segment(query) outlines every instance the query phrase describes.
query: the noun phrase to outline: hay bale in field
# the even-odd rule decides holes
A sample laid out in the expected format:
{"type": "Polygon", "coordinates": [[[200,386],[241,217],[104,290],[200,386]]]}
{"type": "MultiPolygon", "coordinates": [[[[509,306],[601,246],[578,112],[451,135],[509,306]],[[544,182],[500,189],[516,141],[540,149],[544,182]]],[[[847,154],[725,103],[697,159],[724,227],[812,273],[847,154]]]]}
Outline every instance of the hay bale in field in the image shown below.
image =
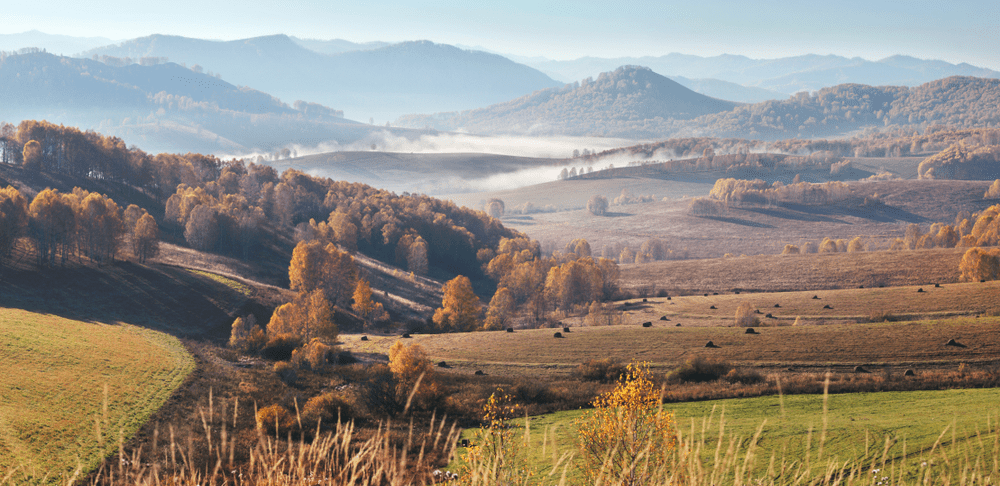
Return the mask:
{"type": "Polygon", "coordinates": [[[710,305],[710,309],[717,309],[716,306],[712,305],[711,307],[710,305]]]}
{"type": "Polygon", "coordinates": [[[666,297],[667,300],[671,300],[671,297],[669,296],[666,297]]]}
{"type": "Polygon", "coordinates": [[[555,332],[554,334],[554,338],[563,338],[563,336],[561,332],[555,332]]]}
{"type": "Polygon", "coordinates": [[[818,295],[815,295],[811,298],[814,300],[819,300],[820,298],[819,299],[818,295]]]}
{"type": "Polygon", "coordinates": [[[906,369],[903,375],[906,376],[915,376],[915,373],[913,369],[906,369]]]}
{"type": "Polygon", "coordinates": [[[474,374],[477,376],[485,376],[485,373],[481,370],[476,370],[474,374]]]}
{"type": "Polygon", "coordinates": [[[511,327],[507,327],[509,328],[506,328],[506,332],[509,333],[513,333],[514,331],[515,330],[511,327]]]}
{"type": "Polygon", "coordinates": [[[759,309],[755,309],[754,312],[756,314],[762,314],[762,313],[759,309]]]}
{"type": "Polygon", "coordinates": [[[858,287],[859,289],[863,289],[864,287],[863,285],[859,285],[858,287]]]}
{"type": "Polygon", "coordinates": [[[919,293],[923,293],[924,292],[923,288],[918,288],[917,292],[919,293]]]}
{"type": "Polygon", "coordinates": [[[681,323],[679,322],[677,323],[676,323],[675,327],[681,327],[681,323]]]}
{"type": "Polygon", "coordinates": [[[713,295],[717,295],[716,296],[720,294],[717,292],[713,292],[713,295]]]}
{"type": "Polygon", "coordinates": [[[411,338],[411,335],[408,333],[404,333],[402,336],[402,338],[411,338]]]}
{"type": "Polygon", "coordinates": [[[649,301],[645,298],[643,298],[642,301],[644,303],[648,302],[649,301]]]}
{"type": "Polygon", "coordinates": [[[770,313],[769,313],[764,316],[767,318],[774,318],[772,314],[770,313]]]}
{"type": "Polygon", "coordinates": [[[653,322],[644,322],[643,324],[642,322],[642,327],[647,328],[652,327],[653,322]]]}
{"type": "Polygon", "coordinates": [[[868,373],[870,372],[861,366],[857,366],[854,368],[854,372],[857,373],[868,373]]]}
{"type": "Polygon", "coordinates": [[[954,339],[952,338],[947,341],[945,345],[948,346],[960,347],[963,348],[967,347],[967,346],[958,342],[954,339]]]}
{"type": "Polygon", "coordinates": [[[737,295],[741,294],[740,293],[739,289],[738,291],[737,289],[734,293],[737,295]]]}
{"type": "Polygon", "coordinates": [[[563,332],[568,333],[570,332],[570,328],[568,327],[563,327],[563,332]]]}
{"type": "Polygon", "coordinates": [[[985,279],[981,279],[980,282],[981,283],[985,283],[986,281],[985,279]]]}
{"type": "Polygon", "coordinates": [[[669,321],[669,319],[665,316],[661,316],[659,320],[664,321],[669,321]]]}
{"type": "Polygon", "coordinates": [[[709,348],[718,348],[720,347],[713,343],[713,341],[708,341],[705,345],[704,347],[709,348]]]}
{"type": "Polygon", "coordinates": [[[437,363],[437,366],[441,368],[451,368],[445,361],[441,361],[437,363]]]}
{"type": "Polygon", "coordinates": [[[747,328],[745,332],[745,334],[760,334],[753,328],[747,328]]]}
{"type": "Polygon", "coordinates": [[[359,339],[362,341],[367,341],[369,340],[367,336],[363,336],[359,339]]]}
{"type": "Polygon", "coordinates": [[[935,288],[939,288],[942,286],[938,283],[936,283],[934,284],[935,288]]]}
{"type": "Polygon", "coordinates": [[[708,293],[704,293],[704,296],[707,297],[708,297],[709,294],[708,293]]]}
{"type": "Polygon", "coordinates": [[[828,305],[824,305],[823,309],[832,309],[832,307],[831,306],[827,304],[828,305]]]}
{"type": "Polygon", "coordinates": [[[779,308],[781,307],[780,304],[776,303],[774,306],[774,308],[779,308]]]}

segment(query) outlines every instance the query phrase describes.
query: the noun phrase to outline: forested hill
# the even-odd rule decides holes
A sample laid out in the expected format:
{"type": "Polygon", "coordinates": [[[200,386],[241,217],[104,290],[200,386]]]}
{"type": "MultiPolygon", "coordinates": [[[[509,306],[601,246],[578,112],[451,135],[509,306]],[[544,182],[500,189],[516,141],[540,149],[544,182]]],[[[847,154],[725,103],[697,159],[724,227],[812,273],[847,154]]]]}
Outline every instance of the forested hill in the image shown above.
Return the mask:
{"type": "Polygon", "coordinates": [[[700,130],[716,136],[733,136],[769,139],[799,137],[832,136],[867,127],[924,127],[931,124],[936,124],[959,128],[993,127],[1000,123],[1000,80],[955,76],[912,87],[891,86],[876,87],[854,84],[846,84],[823,89],[814,94],[800,93],[783,101],[769,101],[752,105],[740,106],[729,112],[710,115],[694,120],[687,130],[700,130]]]}
{"type": "Polygon", "coordinates": [[[290,105],[266,93],[249,88],[236,86],[222,79],[158,58],[131,59],[104,57],[99,61],[57,56],[30,49],[17,54],[0,54],[0,121],[42,120],[97,131],[127,139],[150,152],[248,153],[256,150],[273,152],[293,143],[310,146],[329,141],[348,143],[364,138],[374,131],[388,131],[405,136],[406,130],[372,126],[345,119],[342,111],[316,103],[297,101],[290,105]]]}
{"type": "Polygon", "coordinates": [[[105,55],[122,58],[165,57],[176,63],[196,64],[207,71],[220,73],[225,79],[273,94],[283,99],[305,99],[337,107],[344,110],[348,118],[367,120],[371,115],[386,120],[406,113],[468,109],[500,102],[559,84],[541,72],[498,55],[460,49],[453,46],[423,41],[404,42],[371,49],[355,50],[333,54],[323,54],[309,50],[284,34],[223,42],[172,36],[154,35],[87,51],[84,56],[105,55]]]}
{"type": "Polygon", "coordinates": [[[595,80],[589,79],[557,88],[547,89],[503,103],[475,110],[426,116],[419,115],[403,117],[397,123],[403,126],[416,127],[427,126],[445,130],[462,129],[477,133],[521,133],[537,135],[596,135],[638,137],[655,136],[662,131],[663,120],[688,120],[702,115],[732,110],[738,103],[711,98],[697,93],[646,68],[635,66],[624,66],[612,72],[603,73],[595,80]]]}
{"type": "Polygon", "coordinates": [[[924,128],[933,124],[955,128],[985,128],[1000,125],[1000,80],[961,76],[955,76],[912,87],[844,84],[809,93],[803,92],[787,99],[742,105],[718,101],[688,92],[686,105],[676,102],[679,91],[653,88],[667,83],[643,85],[638,79],[665,79],[644,68],[621,68],[612,73],[605,73],[595,82],[570,85],[558,90],[548,90],[491,107],[466,112],[404,117],[400,122],[406,126],[428,126],[444,129],[462,129],[479,133],[558,134],[664,138],[712,136],[772,140],[792,138],[837,137],[870,127],[882,129],[924,128]],[[715,110],[693,118],[696,107],[715,110]],[[670,107],[688,107],[671,111],[670,107]]]}

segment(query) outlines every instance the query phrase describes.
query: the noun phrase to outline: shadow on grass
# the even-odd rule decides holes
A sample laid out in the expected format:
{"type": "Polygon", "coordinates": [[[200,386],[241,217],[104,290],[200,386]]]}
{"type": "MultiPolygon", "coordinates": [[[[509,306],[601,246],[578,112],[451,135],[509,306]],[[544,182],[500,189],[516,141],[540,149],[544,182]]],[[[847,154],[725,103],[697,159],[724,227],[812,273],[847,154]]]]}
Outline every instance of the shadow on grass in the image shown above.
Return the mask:
{"type": "MultiPolygon", "coordinates": [[[[16,270],[6,269],[0,281],[0,306],[54,315],[79,321],[112,324],[122,322],[161,331],[178,337],[226,342],[234,315],[249,313],[253,306],[247,297],[222,284],[181,269],[157,265],[141,265],[128,262],[117,262],[103,267],[74,264],[61,268],[16,270]]],[[[253,309],[255,314],[267,312],[262,309],[253,309]]]]}
{"type": "Polygon", "coordinates": [[[699,216],[699,217],[727,223],[735,224],[743,226],[759,228],[767,228],[772,229],[776,227],[772,225],[734,217],[712,216],[699,216]]]}

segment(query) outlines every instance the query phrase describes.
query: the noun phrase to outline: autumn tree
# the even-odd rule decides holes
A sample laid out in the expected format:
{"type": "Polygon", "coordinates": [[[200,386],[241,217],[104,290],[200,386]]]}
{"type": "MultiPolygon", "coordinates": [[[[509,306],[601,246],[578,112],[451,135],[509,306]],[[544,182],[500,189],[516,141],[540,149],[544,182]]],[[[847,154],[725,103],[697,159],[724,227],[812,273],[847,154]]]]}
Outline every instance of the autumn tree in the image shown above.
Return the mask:
{"type": "Polygon", "coordinates": [[[119,207],[112,199],[97,193],[90,193],[85,195],[80,204],[76,218],[79,235],[80,245],[90,259],[99,263],[107,261],[113,261],[122,242],[125,232],[125,227],[119,207]]]}
{"type": "Polygon", "coordinates": [[[352,304],[352,308],[355,312],[364,322],[365,327],[369,328],[376,322],[385,321],[389,319],[389,315],[384,309],[381,303],[374,302],[372,298],[372,292],[369,283],[363,278],[358,280],[353,296],[354,303],[352,304]]]}
{"type": "Polygon", "coordinates": [[[504,215],[505,211],[505,204],[501,199],[497,198],[490,198],[486,204],[486,211],[491,217],[499,219],[504,215]]]}
{"type": "Polygon", "coordinates": [[[669,463],[670,456],[677,444],[674,415],[662,407],[661,390],[653,382],[646,364],[631,363],[613,391],[602,394],[593,401],[594,410],[585,414],[575,422],[578,429],[578,442],[584,464],[582,469],[588,484],[609,483],[631,485],[646,484],[650,482],[650,474],[669,463]]]}
{"type": "Polygon", "coordinates": [[[904,241],[908,249],[917,249],[917,245],[920,238],[923,234],[922,230],[918,224],[912,223],[906,226],[905,232],[904,241]]]}
{"type": "Polygon", "coordinates": [[[795,254],[799,254],[801,249],[797,246],[792,244],[786,244],[783,249],[782,254],[784,255],[795,254]]]}
{"type": "Polygon", "coordinates": [[[515,303],[513,295],[511,291],[505,287],[499,287],[495,293],[488,306],[484,325],[484,330],[499,330],[504,329],[511,320],[515,311],[515,303]]]}
{"type": "Polygon", "coordinates": [[[1000,274],[1000,249],[996,248],[988,250],[976,247],[966,251],[961,260],[959,266],[962,281],[996,280],[1000,274]]]}
{"type": "Polygon", "coordinates": [[[218,213],[214,206],[204,204],[200,204],[192,210],[185,226],[184,235],[185,239],[192,248],[199,250],[206,251],[214,248],[218,240],[219,234],[218,213]]]}
{"type": "Polygon", "coordinates": [[[43,153],[41,144],[35,140],[31,140],[24,144],[22,155],[22,162],[25,168],[30,170],[37,171],[43,169],[42,165],[43,153]]]}
{"type": "Polygon", "coordinates": [[[420,345],[415,343],[407,345],[398,340],[389,348],[389,367],[397,381],[396,396],[397,400],[401,403],[409,402],[417,408],[430,408],[439,397],[441,393],[432,364],[425,351],[420,345]],[[414,394],[411,402],[410,394],[414,394]]]}
{"type": "Polygon", "coordinates": [[[819,246],[819,253],[837,253],[838,249],[836,241],[829,238],[824,238],[821,242],[819,246]]]}
{"type": "Polygon", "coordinates": [[[851,239],[847,247],[847,252],[860,252],[865,251],[865,246],[860,237],[856,237],[851,239]]]}
{"type": "Polygon", "coordinates": [[[265,332],[257,323],[253,313],[244,318],[238,316],[231,326],[231,333],[229,342],[229,346],[244,353],[248,353],[257,352],[265,346],[267,339],[265,332]]]}
{"type": "Polygon", "coordinates": [[[321,290],[315,290],[311,292],[300,292],[293,301],[279,306],[274,312],[267,326],[267,334],[270,342],[285,336],[291,336],[306,342],[314,338],[319,338],[329,342],[335,342],[338,335],[338,327],[334,320],[333,307],[321,290]]]}
{"type": "Polygon", "coordinates": [[[735,317],[735,325],[738,327],[752,327],[759,324],[759,320],[755,315],[753,306],[749,301],[744,301],[737,306],[735,317]]]}
{"type": "Polygon", "coordinates": [[[29,220],[27,200],[23,197],[17,189],[11,186],[0,190],[0,267],[5,263],[18,239],[25,235],[29,220]]]}
{"type": "Polygon", "coordinates": [[[332,243],[323,246],[320,242],[313,240],[299,242],[293,251],[292,257],[289,268],[290,289],[301,292],[311,292],[315,290],[322,290],[326,295],[328,300],[335,305],[344,307],[356,289],[358,273],[353,257],[332,243]]]}
{"type": "Polygon", "coordinates": [[[76,214],[70,201],[56,190],[46,189],[37,194],[29,206],[29,228],[31,236],[36,246],[39,266],[47,266],[55,263],[56,257],[60,255],[62,264],[67,260],[71,246],[76,236],[76,214]]]}
{"type": "Polygon", "coordinates": [[[407,258],[406,256],[408,270],[418,275],[425,275],[428,270],[428,259],[427,255],[428,249],[426,241],[418,235],[409,246],[407,252],[407,258]]]}
{"type": "Polygon", "coordinates": [[[136,223],[133,232],[133,239],[132,241],[133,253],[139,259],[140,263],[143,263],[149,258],[155,257],[159,252],[159,228],[154,218],[147,213],[140,217],[136,223]]]}
{"type": "Polygon", "coordinates": [[[432,320],[439,331],[445,332],[452,331],[472,331],[480,328],[480,318],[482,311],[481,302],[474,292],[470,281],[467,277],[460,275],[445,283],[442,289],[443,293],[442,306],[435,310],[432,320]]]}
{"type": "Polygon", "coordinates": [[[608,200],[606,197],[599,195],[594,195],[588,200],[587,205],[587,210],[592,214],[598,216],[604,215],[607,211],[609,205],[608,200]]]}
{"type": "Polygon", "coordinates": [[[587,240],[582,238],[581,238],[571,240],[566,246],[564,251],[568,254],[573,254],[577,257],[582,258],[591,256],[591,247],[587,240]]]}

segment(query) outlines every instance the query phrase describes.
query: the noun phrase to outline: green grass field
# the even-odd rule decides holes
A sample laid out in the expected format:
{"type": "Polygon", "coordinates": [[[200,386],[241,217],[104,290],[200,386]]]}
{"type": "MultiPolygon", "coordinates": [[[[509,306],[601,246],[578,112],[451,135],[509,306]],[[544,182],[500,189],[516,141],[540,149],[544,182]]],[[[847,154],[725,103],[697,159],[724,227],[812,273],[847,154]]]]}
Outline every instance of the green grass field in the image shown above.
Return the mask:
{"type": "Polygon", "coordinates": [[[1,309],[0,314],[0,369],[6,370],[0,376],[0,472],[0,484],[63,484],[78,468],[85,473],[94,467],[109,453],[117,450],[120,437],[126,440],[159,408],[194,368],[195,362],[176,338],[162,333],[122,323],[108,324],[75,320],[17,309],[1,309]]]}
{"type": "MultiPolygon", "coordinates": [[[[670,404],[664,406],[673,412],[683,441],[704,441],[703,462],[712,463],[722,424],[724,454],[732,442],[741,448],[739,455],[741,459],[758,428],[763,427],[755,456],[758,473],[765,471],[772,456],[779,462],[783,459],[820,464],[835,458],[838,463],[853,461],[879,468],[887,445],[886,459],[914,476],[926,461],[933,467],[947,467],[929,458],[929,451],[940,438],[940,448],[953,459],[970,449],[992,451],[997,431],[1000,389],[866,393],[830,395],[827,403],[828,413],[823,414],[823,395],[776,396],[670,404]],[[825,440],[819,457],[825,417],[826,423],[825,440]]],[[[550,483],[557,483],[562,473],[562,465],[553,474],[553,467],[565,453],[576,453],[576,427],[574,423],[585,411],[567,411],[529,418],[529,447],[524,449],[529,467],[550,483]]],[[[568,475],[570,485],[578,477],[570,466],[568,475]]],[[[462,437],[472,439],[475,432],[474,428],[464,432],[462,437]]],[[[448,466],[454,469],[461,465],[459,460],[448,466]]]]}

